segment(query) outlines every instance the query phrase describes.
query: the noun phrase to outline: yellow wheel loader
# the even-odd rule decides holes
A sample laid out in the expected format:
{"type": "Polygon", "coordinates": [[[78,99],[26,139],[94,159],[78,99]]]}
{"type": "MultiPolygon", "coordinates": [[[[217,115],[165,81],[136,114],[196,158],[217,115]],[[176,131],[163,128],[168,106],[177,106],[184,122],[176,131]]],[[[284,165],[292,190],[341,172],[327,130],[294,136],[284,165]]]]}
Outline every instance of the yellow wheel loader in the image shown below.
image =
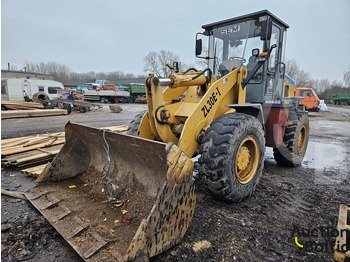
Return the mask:
{"type": "Polygon", "coordinates": [[[128,134],[115,133],[72,123],[66,124],[66,143],[52,163],[47,165],[37,180],[42,183],[25,193],[28,198],[80,255],[85,261],[129,261],[139,258],[148,258],[156,255],[181,241],[193,216],[196,201],[193,179],[193,156],[199,154],[200,174],[206,186],[215,196],[229,201],[238,202],[252,194],[257,185],[263,169],[266,146],[273,147],[275,159],[279,164],[291,166],[300,165],[307,147],[309,131],[308,115],[298,110],[299,98],[294,97],[294,82],[285,76],[285,66],[282,60],[285,36],[288,25],[265,9],[259,12],[202,26],[205,32],[196,38],[196,55],[207,60],[208,68],[200,71],[192,68],[184,72],[175,73],[163,79],[150,74],[146,81],[147,111],[136,117],[129,127],[128,134]],[[208,38],[208,49],[205,56],[201,56],[203,38],[208,38]]]}

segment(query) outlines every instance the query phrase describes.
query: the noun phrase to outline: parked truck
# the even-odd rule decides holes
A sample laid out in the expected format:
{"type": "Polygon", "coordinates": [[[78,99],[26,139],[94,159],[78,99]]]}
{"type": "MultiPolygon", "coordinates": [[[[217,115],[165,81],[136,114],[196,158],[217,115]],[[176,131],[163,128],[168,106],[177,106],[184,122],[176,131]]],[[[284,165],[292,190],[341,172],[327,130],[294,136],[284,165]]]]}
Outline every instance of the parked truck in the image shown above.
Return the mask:
{"type": "Polygon", "coordinates": [[[126,90],[125,91],[123,87],[118,89],[110,90],[100,90],[94,89],[84,90],[84,100],[87,101],[99,101],[103,103],[104,103],[113,102],[111,103],[120,102],[128,102],[130,97],[130,92],[126,90]]]}
{"type": "Polygon", "coordinates": [[[76,91],[81,92],[85,92],[83,91],[88,90],[92,89],[95,90],[99,90],[103,87],[102,86],[96,83],[84,83],[80,85],[77,85],[76,91]]]}
{"type": "Polygon", "coordinates": [[[295,96],[298,97],[303,97],[305,98],[300,101],[299,105],[304,106],[307,111],[314,111],[318,112],[319,110],[320,100],[317,95],[315,91],[311,88],[303,87],[298,87],[295,92],[295,96]]]}
{"type": "Polygon", "coordinates": [[[146,96],[145,84],[143,83],[130,83],[130,84],[126,86],[128,87],[130,94],[130,101],[134,103],[137,98],[146,96]]]}
{"type": "Polygon", "coordinates": [[[6,79],[1,79],[1,99],[5,101],[30,101],[34,99],[40,98],[45,100],[52,99],[58,97],[58,91],[64,88],[63,84],[57,81],[51,80],[32,78],[10,78],[6,79]]]}
{"type": "Polygon", "coordinates": [[[346,105],[350,105],[350,94],[337,94],[333,96],[333,101],[335,105],[339,105],[343,104],[346,105]]]}

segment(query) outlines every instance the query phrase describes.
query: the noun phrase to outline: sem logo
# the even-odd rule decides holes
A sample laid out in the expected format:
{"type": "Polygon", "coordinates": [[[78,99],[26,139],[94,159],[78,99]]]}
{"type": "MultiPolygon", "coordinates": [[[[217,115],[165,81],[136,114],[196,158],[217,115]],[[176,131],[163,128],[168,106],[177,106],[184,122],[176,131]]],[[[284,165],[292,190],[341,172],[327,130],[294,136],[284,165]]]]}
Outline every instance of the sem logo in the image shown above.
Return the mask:
{"type": "Polygon", "coordinates": [[[238,25],[239,26],[234,26],[230,28],[224,29],[222,29],[221,34],[224,35],[234,33],[240,31],[240,26],[238,25]]]}

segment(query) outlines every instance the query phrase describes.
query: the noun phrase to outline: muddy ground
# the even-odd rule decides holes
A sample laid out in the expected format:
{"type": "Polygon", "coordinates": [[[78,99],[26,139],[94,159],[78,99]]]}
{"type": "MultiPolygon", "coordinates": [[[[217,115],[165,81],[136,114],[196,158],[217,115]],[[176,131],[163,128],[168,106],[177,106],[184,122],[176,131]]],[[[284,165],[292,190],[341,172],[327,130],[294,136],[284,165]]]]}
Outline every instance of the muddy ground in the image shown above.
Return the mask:
{"type": "MultiPolygon", "coordinates": [[[[197,203],[193,220],[182,242],[178,245],[151,259],[151,261],[331,261],[335,239],[327,234],[336,228],[339,204],[350,205],[350,108],[329,107],[329,112],[310,113],[310,139],[307,154],[301,167],[289,168],[277,166],[272,155],[272,150],[267,149],[264,171],[255,193],[248,199],[238,204],[231,204],[217,200],[204,190],[200,177],[195,177],[197,203]],[[298,241],[305,247],[299,248],[295,242],[296,230],[306,233],[314,228],[315,236],[299,236],[298,241]]],[[[83,261],[78,255],[40,214],[27,201],[1,195],[1,228],[2,234],[1,261],[83,261]]],[[[125,110],[120,114],[114,114],[104,110],[98,112],[74,113],[70,116],[2,121],[2,138],[21,136],[37,133],[64,131],[62,126],[69,119],[90,125],[101,127],[128,123],[138,111],[142,111],[145,106],[135,105],[125,105],[125,110]],[[46,124],[49,118],[50,124],[46,124]]],[[[4,169],[1,176],[1,188],[13,191],[25,191],[35,185],[34,179],[14,169],[4,169]]]]}

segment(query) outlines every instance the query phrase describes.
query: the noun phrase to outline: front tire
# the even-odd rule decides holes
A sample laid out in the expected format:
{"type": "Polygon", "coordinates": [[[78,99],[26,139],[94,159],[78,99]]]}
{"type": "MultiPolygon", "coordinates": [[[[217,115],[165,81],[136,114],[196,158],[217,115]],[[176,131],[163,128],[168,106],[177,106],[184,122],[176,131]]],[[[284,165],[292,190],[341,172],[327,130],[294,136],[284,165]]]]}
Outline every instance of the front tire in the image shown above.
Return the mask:
{"type": "Polygon", "coordinates": [[[127,130],[127,134],[130,135],[137,136],[138,134],[138,130],[141,123],[143,117],[146,112],[147,111],[142,111],[142,112],[136,115],[132,121],[131,121],[127,130]]]}
{"type": "Polygon", "coordinates": [[[303,159],[305,155],[308,143],[309,137],[309,119],[307,114],[302,114],[299,119],[297,123],[293,125],[287,126],[285,131],[284,140],[285,147],[275,148],[273,149],[275,161],[280,165],[295,167],[301,165],[303,159]]]}
{"type": "Polygon", "coordinates": [[[261,123],[255,117],[241,113],[224,114],[215,120],[206,131],[205,135],[201,142],[201,146],[200,150],[201,156],[199,160],[200,166],[200,174],[202,175],[205,186],[216,196],[225,200],[237,202],[241,201],[251,195],[255,189],[262,173],[265,155],[265,141],[263,129],[261,123]]]}

